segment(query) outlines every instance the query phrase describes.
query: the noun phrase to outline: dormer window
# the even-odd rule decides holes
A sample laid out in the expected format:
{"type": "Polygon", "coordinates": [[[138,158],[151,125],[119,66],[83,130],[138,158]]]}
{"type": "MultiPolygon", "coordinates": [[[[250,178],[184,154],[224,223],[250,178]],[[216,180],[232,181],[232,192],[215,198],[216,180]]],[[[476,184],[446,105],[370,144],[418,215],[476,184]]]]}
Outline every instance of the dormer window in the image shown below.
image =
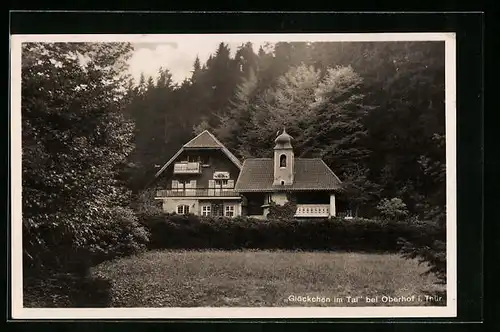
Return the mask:
{"type": "Polygon", "coordinates": [[[281,168],[285,168],[286,166],[287,161],[286,159],[286,155],[282,154],[280,157],[280,166],[281,168]]]}

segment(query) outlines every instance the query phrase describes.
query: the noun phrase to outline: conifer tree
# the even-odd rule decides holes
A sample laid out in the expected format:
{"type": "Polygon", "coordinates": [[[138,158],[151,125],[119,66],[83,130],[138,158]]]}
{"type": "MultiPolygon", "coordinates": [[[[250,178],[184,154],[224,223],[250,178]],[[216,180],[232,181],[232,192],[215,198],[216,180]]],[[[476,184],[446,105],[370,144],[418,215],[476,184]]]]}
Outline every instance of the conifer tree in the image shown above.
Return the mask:
{"type": "Polygon", "coordinates": [[[255,94],[258,82],[257,77],[253,71],[250,71],[248,78],[244,78],[242,82],[237,86],[235,96],[230,102],[230,106],[227,113],[219,116],[219,126],[215,129],[215,133],[220,140],[232,151],[240,158],[249,157],[249,146],[247,140],[247,134],[251,127],[251,121],[255,110],[256,94],[255,94]]]}

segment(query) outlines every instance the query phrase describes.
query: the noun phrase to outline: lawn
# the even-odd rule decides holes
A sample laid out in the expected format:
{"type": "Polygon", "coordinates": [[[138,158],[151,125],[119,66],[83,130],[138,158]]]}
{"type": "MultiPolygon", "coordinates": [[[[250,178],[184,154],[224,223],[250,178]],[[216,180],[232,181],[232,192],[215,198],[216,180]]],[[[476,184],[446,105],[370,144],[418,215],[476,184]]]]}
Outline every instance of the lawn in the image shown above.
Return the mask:
{"type": "Polygon", "coordinates": [[[185,307],[208,306],[214,307],[227,306],[328,306],[413,305],[446,305],[444,300],[436,302],[426,300],[426,295],[442,293],[445,287],[435,284],[436,279],[432,276],[421,276],[426,267],[413,260],[406,260],[395,254],[335,253],[312,252],[271,251],[151,251],[144,254],[104,263],[93,269],[92,274],[106,277],[112,280],[112,307],[185,307]],[[366,297],[377,298],[377,302],[367,303],[366,297]]]}

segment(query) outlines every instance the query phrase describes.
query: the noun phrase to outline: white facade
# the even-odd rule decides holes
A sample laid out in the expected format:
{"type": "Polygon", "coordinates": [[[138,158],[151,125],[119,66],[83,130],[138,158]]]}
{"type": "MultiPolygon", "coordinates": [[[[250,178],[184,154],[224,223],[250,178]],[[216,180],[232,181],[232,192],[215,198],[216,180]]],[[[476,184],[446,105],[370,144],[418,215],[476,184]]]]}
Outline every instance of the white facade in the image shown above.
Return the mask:
{"type": "Polygon", "coordinates": [[[336,215],[336,201],[334,193],[330,194],[330,204],[329,208],[330,210],[330,215],[331,217],[335,217],[336,215]]]}
{"type": "Polygon", "coordinates": [[[293,148],[290,142],[291,138],[284,130],[283,133],[275,140],[276,144],[274,148],[274,178],[273,185],[292,185],[294,181],[294,155],[293,148]]]}
{"type": "Polygon", "coordinates": [[[214,214],[217,216],[234,217],[241,216],[242,212],[241,201],[229,200],[212,200],[192,198],[162,198],[162,204],[163,212],[168,213],[187,214],[191,214],[203,216],[213,216],[214,214]]]}

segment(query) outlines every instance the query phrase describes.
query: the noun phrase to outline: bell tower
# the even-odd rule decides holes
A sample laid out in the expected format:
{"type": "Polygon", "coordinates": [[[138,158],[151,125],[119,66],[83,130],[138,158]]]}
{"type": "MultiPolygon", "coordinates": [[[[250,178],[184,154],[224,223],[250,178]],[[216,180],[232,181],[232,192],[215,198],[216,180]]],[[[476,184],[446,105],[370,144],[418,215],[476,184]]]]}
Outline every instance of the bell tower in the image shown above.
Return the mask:
{"type": "Polygon", "coordinates": [[[274,178],[273,185],[281,186],[288,185],[292,185],[294,180],[294,155],[293,148],[291,144],[292,137],[286,133],[285,128],[284,128],[282,133],[275,139],[274,156],[274,178]]]}

